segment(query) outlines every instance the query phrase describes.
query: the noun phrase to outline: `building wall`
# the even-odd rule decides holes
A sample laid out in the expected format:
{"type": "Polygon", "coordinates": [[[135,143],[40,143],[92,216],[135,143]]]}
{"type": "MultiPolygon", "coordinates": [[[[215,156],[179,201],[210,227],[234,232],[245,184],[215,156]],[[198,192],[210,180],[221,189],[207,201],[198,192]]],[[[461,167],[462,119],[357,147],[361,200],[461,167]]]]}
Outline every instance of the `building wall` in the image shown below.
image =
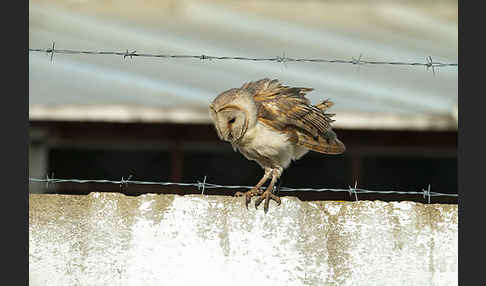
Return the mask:
{"type": "Polygon", "coordinates": [[[458,220],[457,205],[404,202],[363,201],[355,202],[319,201],[303,202],[294,197],[283,197],[280,207],[271,201],[268,214],[264,214],[261,205],[258,210],[244,207],[243,198],[197,195],[182,196],[153,194],[133,197],[115,193],[102,193],[94,192],[87,196],[31,194],[29,198],[29,285],[345,285],[457,285],[458,265],[458,220]]]}

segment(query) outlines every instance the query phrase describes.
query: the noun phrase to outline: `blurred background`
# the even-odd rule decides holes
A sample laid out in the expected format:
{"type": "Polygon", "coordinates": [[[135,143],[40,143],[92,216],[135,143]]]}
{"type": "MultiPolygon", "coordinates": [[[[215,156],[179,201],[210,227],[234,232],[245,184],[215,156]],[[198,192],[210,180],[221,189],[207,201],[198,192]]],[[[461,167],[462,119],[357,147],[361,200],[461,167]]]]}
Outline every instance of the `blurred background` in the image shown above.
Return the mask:
{"type": "MultiPolygon", "coordinates": [[[[283,174],[282,186],[299,188],[347,188],[354,185],[364,189],[417,191],[431,185],[431,191],[457,194],[457,171],[458,67],[427,69],[422,66],[364,65],[321,63],[288,63],[224,60],[170,59],[115,56],[111,55],[53,54],[29,51],[29,117],[30,121],[29,178],[66,178],[118,180],[122,178],[143,181],[197,182],[207,176],[207,182],[228,185],[255,185],[264,171],[255,163],[234,152],[230,145],[220,141],[209,121],[207,106],[218,93],[264,77],[280,79],[285,85],[315,88],[308,96],[314,104],[329,97],[335,104],[329,112],[336,113],[334,129],[347,148],[343,155],[329,156],[312,152],[290,166],[283,174]]],[[[310,58],[396,62],[426,62],[430,55],[434,62],[458,63],[458,32],[457,1],[338,1],[314,0],[302,1],[280,0],[245,1],[189,0],[177,1],[29,0],[29,48],[49,49],[55,41],[55,48],[86,51],[133,51],[150,54],[191,55],[310,58]]],[[[201,191],[190,189],[137,186],[121,187],[103,184],[54,184],[29,183],[29,193],[84,194],[93,191],[115,191],[130,194],[179,192],[188,193],[201,191]]],[[[297,195],[304,199],[349,199],[349,195],[339,198],[327,193],[306,192],[297,195]]],[[[369,199],[404,199],[400,197],[375,197],[369,199]]]]}

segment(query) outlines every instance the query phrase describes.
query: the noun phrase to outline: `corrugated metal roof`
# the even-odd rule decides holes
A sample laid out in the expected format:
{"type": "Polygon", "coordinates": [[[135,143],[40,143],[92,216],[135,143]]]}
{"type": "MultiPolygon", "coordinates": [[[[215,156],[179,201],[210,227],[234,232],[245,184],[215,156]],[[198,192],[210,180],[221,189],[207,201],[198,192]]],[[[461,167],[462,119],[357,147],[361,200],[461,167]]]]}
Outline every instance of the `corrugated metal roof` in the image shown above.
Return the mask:
{"type": "MultiPolygon", "coordinates": [[[[208,1],[146,1],[142,2],[120,1],[89,1],[83,2],[29,1],[29,48],[50,48],[54,40],[56,49],[120,51],[125,50],[156,54],[178,54],[226,56],[271,57],[285,55],[289,57],[337,59],[351,60],[362,55],[362,60],[425,62],[428,55],[438,62],[457,63],[457,3],[449,1],[432,2],[428,4],[372,1],[367,4],[352,1],[345,4],[326,2],[295,3],[291,1],[230,2],[208,1]]],[[[264,77],[277,78],[287,85],[311,87],[316,89],[308,95],[313,103],[329,97],[336,103],[332,110],[336,115],[335,126],[343,128],[438,129],[457,129],[457,107],[458,67],[446,67],[435,70],[435,75],[423,67],[313,63],[287,63],[203,60],[185,59],[129,58],[107,55],[77,55],[55,54],[52,63],[47,54],[30,52],[29,57],[29,103],[31,120],[82,120],[182,122],[208,122],[207,105],[221,91],[264,77]]]]}

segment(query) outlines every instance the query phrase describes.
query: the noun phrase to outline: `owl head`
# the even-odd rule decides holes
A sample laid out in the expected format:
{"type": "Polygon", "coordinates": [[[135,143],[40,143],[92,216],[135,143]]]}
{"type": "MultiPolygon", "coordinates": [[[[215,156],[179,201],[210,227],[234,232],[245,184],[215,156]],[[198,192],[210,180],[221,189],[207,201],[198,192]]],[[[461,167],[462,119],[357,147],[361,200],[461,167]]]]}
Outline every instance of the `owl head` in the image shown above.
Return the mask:
{"type": "Polygon", "coordinates": [[[257,119],[257,109],[253,99],[253,95],[249,90],[240,88],[234,88],[223,92],[218,95],[209,106],[209,113],[220,139],[229,142],[234,143],[241,139],[249,128],[255,126],[257,119]]]}

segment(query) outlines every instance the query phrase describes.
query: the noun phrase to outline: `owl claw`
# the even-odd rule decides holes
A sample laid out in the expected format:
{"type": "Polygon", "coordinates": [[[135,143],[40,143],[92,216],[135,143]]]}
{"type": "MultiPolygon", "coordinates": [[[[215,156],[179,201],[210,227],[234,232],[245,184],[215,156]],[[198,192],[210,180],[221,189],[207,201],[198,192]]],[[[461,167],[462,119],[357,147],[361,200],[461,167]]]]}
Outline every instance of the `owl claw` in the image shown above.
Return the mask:
{"type": "Polygon", "coordinates": [[[277,203],[278,207],[281,203],[281,201],[279,197],[275,195],[269,190],[267,189],[255,202],[255,209],[256,207],[256,210],[263,200],[265,200],[264,205],[264,212],[267,213],[268,211],[269,206],[269,202],[270,200],[274,200],[277,203]]]}
{"type": "Polygon", "coordinates": [[[238,197],[245,196],[245,205],[248,210],[248,206],[251,201],[251,197],[256,196],[254,195],[259,195],[263,192],[254,188],[249,191],[245,192],[236,192],[235,195],[236,196],[238,197]]]}

